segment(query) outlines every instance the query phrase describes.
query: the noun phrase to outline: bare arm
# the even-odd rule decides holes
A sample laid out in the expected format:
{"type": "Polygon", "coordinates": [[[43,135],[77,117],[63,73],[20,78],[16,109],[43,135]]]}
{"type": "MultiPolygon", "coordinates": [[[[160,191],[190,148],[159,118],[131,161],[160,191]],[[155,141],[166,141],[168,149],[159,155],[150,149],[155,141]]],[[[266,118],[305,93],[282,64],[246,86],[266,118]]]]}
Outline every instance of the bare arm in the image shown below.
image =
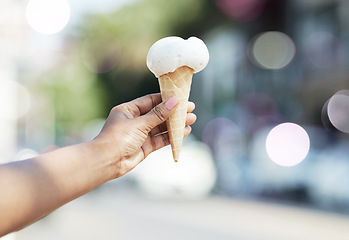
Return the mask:
{"type": "Polygon", "coordinates": [[[32,159],[7,164],[0,167],[0,190],[1,194],[0,203],[0,236],[11,231],[15,231],[37,220],[62,205],[90,191],[100,185],[111,179],[113,175],[112,170],[112,160],[102,159],[97,156],[98,152],[96,147],[93,142],[89,143],[66,147],[44,154],[32,159]]]}
{"type": "MultiPolygon", "coordinates": [[[[170,116],[172,109],[176,104],[176,99],[169,100],[166,104],[161,102],[160,94],[153,94],[116,107],[111,112],[100,134],[93,140],[89,142],[62,148],[42,154],[37,157],[23,161],[0,165],[0,236],[20,229],[32,223],[68,202],[81,196],[108,181],[122,176],[139,164],[151,152],[169,144],[164,121],[170,116]]],[[[195,106],[191,103],[188,110],[187,125],[193,124],[197,118],[191,112],[195,106]]],[[[187,126],[184,135],[189,135],[191,128],[187,126]]]]}

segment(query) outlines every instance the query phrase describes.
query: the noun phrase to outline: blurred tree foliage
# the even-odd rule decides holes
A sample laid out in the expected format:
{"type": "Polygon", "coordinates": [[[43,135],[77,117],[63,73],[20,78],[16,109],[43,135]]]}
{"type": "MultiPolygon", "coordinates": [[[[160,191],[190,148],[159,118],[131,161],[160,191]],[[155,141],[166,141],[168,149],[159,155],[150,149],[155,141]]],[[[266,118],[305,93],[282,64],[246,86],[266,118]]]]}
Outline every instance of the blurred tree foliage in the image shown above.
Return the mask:
{"type": "Polygon", "coordinates": [[[203,34],[205,29],[201,26],[211,6],[210,1],[184,0],[169,1],[159,0],[144,0],[132,5],[127,6],[111,14],[91,16],[87,17],[85,23],[81,28],[81,33],[80,40],[90,36],[96,43],[100,40],[99,35],[102,32],[112,33],[120,41],[121,55],[118,64],[113,70],[103,74],[98,74],[98,83],[103,85],[106,92],[105,97],[107,98],[105,107],[107,111],[116,104],[130,100],[145,94],[159,91],[157,80],[147,68],[146,63],[147,52],[153,43],[161,38],[172,35],[176,35],[185,38],[189,37],[193,35],[199,36],[203,34]]]}
{"type": "Polygon", "coordinates": [[[156,0],[142,0],[133,4],[127,5],[117,11],[107,14],[90,15],[85,17],[83,23],[66,42],[64,53],[65,57],[53,73],[46,77],[43,86],[54,98],[57,124],[63,127],[66,122],[77,125],[97,117],[106,117],[110,109],[114,106],[121,103],[149,93],[159,92],[158,82],[154,75],[147,69],[146,62],[147,53],[152,44],[161,38],[172,35],[176,35],[185,38],[192,36],[200,37],[219,20],[220,15],[216,13],[210,0],[178,0],[174,1],[156,0]],[[103,37],[106,33],[116,38],[119,45],[119,55],[117,59],[117,65],[110,71],[103,73],[95,73],[89,70],[83,63],[81,50],[86,51],[88,56],[95,56],[96,69],[100,69],[111,61],[115,61],[112,54],[98,54],[102,52],[108,52],[108,43],[103,37]],[[87,38],[91,44],[84,44],[87,38]]]}

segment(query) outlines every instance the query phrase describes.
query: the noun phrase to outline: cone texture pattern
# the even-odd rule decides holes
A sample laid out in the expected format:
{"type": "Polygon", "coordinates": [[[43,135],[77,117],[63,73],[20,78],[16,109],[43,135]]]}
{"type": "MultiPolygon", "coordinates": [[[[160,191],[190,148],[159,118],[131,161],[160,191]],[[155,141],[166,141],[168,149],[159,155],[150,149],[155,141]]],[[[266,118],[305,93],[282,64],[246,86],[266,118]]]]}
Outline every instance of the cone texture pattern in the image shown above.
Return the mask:
{"type": "Polygon", "coordinates": [[[178,68],[173,72],[162,75],[158,78],[161,92],[162,100],[166,101],[173,96],[175,96],[178,98],[179,102],[170,118],[166,122],[170,141],[172,150],[173,157],[176,162],[178,161],[180,152],[182,148],[187,111],[188,103],[193,73],[194,73],[194,70],[186,66],[183,66],[178,68]]]}

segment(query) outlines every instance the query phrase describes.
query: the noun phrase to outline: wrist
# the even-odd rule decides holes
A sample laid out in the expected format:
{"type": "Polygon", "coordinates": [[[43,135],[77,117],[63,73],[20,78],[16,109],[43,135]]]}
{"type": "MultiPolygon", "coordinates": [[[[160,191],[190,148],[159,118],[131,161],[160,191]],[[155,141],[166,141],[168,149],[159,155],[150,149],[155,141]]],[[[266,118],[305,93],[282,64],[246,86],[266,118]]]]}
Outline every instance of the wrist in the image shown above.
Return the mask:
{"type": "Polygon", "coordinates": [[[117,146],[111,144],[107,141],[103,141],[102,139],[97,138],[87,143],[86,144],[87,149],[89,149],[90,154],[92,154],[94,158],[102,163],[105,169],[105,176],[107,177],[106,181],[108,181],[117,178],[117,163],[120,159],[120,155],[117,146]]]}

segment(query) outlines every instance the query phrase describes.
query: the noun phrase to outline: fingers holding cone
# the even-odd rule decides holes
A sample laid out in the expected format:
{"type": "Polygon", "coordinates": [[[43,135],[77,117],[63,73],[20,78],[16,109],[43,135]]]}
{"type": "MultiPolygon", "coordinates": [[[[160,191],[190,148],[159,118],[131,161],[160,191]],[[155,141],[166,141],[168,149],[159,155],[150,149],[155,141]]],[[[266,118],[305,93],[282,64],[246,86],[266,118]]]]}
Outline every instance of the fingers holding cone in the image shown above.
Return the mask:
{"type": "Polygon", "coordinates": [[[188,125],[192,125],[196,121],[197,117],[194,113],[191,112],[195,109],[195,105],[194,103],[189,101],[188,103],[188,107],[186,121],[186,128],[188,125]]]}
{"type": "MultiPolygon", "coordinates": [[[[153,151],[154,151],[165,146],[170,144],[169,136],[168,134],[166,122],[164,122],[153,129],[150,134],[150,137],[153,144],[153,151]]],[[[190,125],[194,124],[197,118],[195,114],[191,112],[195,109],[195,104],[192,102],[188,102],[188,106],[186,119],[186,123],[184,131],[184,137],[188,136],[191,133],[192,129],[190,125]]]]}
{"type": "MultiPolygon", "coordinates": [[[[163,123],[158,126],[152,130],[149,136],[151,140],[153,146],[152,151],[158,150],[159,149],[170,144],[170,141],[167,129],[166,123],[163,123]]],[[[192,113],[188,113],[186,123],[186,125],[184,129],[184,137],[188,136],[191,133],[192,129],[190,125],[194,123],[196,120],[196,115],[192,113]]]]}
{"type": "Polygon", "coordinates": [[[191,37],[186,40],[176,36],[170,36],[159,40],[152,45],[147,56],[147,65],[149,69],[158,79],[160,87],[162,100],[164,101],[168,100],[171,96],[177,96],[179,100],[178,105],[173,113],[166,121],[168,133],[172,149],[173,159],[177,162],[182,147],[183,137],[189,134],[191,130],[190,125],[191,122],[195,122],[196,116],[191,114],[191,112],[186,112],[186,109],[194,106],[188,102],[193,74],[203,70],[206,66],[209,60],[209,52],[204,42],[200,39],[195,37],[191,37]]]}
{"type": "MultiPolygon", "coordinates": [[[[192,102],[188,102],[188,106],[186,119],[185,128],[185,132],[184,137],[185,137],[191,132],[191,128],[190,125],[194,124],[196,122],[197,116],[193,113],[192,112],[195,108],[195,104],[192,102]]],[[[166,122],[160,124],[151,131],[150,135],[153,136],[164,134],[168,132],[166,122]]]]}
{"type": "Polygon", "coordinates": [[[195,108],[195,103],[190,101],[188,101],[188,106],[187,113],[191,113],[195,108]]]}

